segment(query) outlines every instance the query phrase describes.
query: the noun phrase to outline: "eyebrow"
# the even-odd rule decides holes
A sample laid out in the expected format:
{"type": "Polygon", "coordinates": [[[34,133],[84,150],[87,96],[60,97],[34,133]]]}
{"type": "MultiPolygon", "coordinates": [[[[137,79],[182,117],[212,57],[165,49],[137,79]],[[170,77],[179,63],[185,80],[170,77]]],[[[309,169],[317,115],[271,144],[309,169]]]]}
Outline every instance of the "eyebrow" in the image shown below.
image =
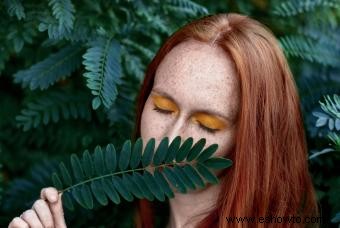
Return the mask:
{"type": "MultiPolygon", "coordinates": [[[[231,123],[232,123],[232,119],[229,117],[228,117],[217,111],[205,109],[196,109],[192,112],[197,113],[203,113],[209,115],[217,116],[226,120],[231,123]]],[[[152,92],[155,92],[160,95],[168,99],[174,103],[178,106],[176,100],[169,94],[163,91],[161,91],[157,89],[152,89],[151,93],[152,92]]]]}

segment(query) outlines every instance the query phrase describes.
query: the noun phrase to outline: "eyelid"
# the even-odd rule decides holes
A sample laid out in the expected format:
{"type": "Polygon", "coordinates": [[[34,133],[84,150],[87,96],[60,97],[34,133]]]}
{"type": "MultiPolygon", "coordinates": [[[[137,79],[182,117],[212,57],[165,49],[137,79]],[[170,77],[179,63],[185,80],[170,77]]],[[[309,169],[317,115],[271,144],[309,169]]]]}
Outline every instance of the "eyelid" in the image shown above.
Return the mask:
{"type": "Polygon", "coordinates": [[[160,109],[177,112],[178,110],[178,109],[177,105],[170,100],[166,98],[159,95],[153,94],[155,95],[152,95],[154,105],[158,107],[160,109]]]}
{"type": "Polygon", "coordinates": [[[218,129],[212,129],[205,126],[198,122],[198,124],[201,130],[202,130],[209,133],[214,134],[218,131],[220,130],[218,129]]]}
{"type": "Polygon", "coordinates": [[[199,122],[199,123],[207,128],[214,130],[220,130],[225,128],[227,124],[222,120],[216,117],[214,117],[204,113],[197,113],[192,117],[194,121],[199,122]]]}

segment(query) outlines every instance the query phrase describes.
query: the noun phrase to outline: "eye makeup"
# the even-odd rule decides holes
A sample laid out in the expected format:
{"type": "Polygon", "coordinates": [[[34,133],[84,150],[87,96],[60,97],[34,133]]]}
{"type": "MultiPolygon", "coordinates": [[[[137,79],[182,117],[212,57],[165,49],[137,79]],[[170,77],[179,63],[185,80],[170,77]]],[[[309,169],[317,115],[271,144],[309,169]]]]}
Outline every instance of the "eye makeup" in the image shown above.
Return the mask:
{"type": "MultiPolygon", "coordinates": [[[[227,123],[220,118],[214,116],[210,114],[202,112],[195,112],[191,118],[192,121],[198,125],[200,129],[206,132],[214,134],[216,132],[225,128],[227,123]]],[[[177,114],[179,111],[179,109],[175,103],[171,100],[167,98],[157,94],[153,94],[152,97],[154,106],[153,110],[162,114],[177,114]]]]}
{"type": "Polygon", "coordinates": [[[204,127],[209,129],[213,131],[221,130],[225,128],[227,124],[222,120],[218,118],[205,113],[195,113],[192,118],[192,119],[194,122],[198,122],[199,124],[204,126],[204,127]]]}
{"type": "Polygon", "coordinates": [[[176,113],[179,111],[177,105],[170,100],[162,96],[155,94],[153,94],[152,97],[154,105],[156,109],[154,110],[164,113],[176,113]]]}

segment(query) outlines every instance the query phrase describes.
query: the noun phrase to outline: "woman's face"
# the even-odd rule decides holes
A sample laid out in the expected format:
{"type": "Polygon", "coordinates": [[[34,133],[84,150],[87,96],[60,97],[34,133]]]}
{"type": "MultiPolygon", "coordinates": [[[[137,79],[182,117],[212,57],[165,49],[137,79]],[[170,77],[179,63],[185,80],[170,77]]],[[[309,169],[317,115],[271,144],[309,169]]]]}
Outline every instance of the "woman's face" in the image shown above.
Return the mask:
{"type": "Polygon", "coordinates": [[[194,40],[190,40],[181,43],[173,48],[163,59],[156,72],[153,88],[147,100],[142,113],[141,122],[141,136],[144,143],[151,138],[156,138],[156,145],[158,145],[163,137],[168,136],[171,142],[177,135],[181,136],[182,140],[191,137],[197,142],[201,138],[206,138],[206,147],[211,144],[216,143],[220,146],[214,156],[226,156],[235,143],[234,137],[236,132],[236,119],[240,104],[240,97],[239,82],[232,61],[222,48],[214,46],[194,40]]]}

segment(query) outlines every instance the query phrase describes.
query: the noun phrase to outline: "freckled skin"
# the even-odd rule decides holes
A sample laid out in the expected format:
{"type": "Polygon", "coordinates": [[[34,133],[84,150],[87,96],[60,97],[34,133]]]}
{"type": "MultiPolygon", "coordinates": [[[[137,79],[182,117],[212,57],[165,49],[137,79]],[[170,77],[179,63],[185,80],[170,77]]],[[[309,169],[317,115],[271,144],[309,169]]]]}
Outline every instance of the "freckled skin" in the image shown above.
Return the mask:
{"type": "Polygon", "coordinates": [[[156,139],[156,146],[164,136],[168,136],[170,141],[179,134],[184,139],[192,136],[195,142],[204,137],[207,141],[206,146],[215,143],[220,144],[215,156],[226,156],[230,151],[235,142],[234,138],[236,131],[236,119],[240,104],[240,94],[239,83],[233,63],[230,58],[222,48],[193,40],[189,40],[181,43],[172,49],[165,57],[157,69],[154,82],[153,89],[164,92],[171,95],[175,100],[178,107],[178,113],[169,115],[161,113],[154,110],[154,101],[151,93],[147,100],[142,113],[141,126],[141,136],[145,142],[152,137],[156,139]],[[212,111],[217,111],[230,118],[231,121],[223,119],[227,125],[222,129],[212,133],[203,130],[192,118],[196,114],[192,111],[201,109],[208,109],[212,111]]]}

